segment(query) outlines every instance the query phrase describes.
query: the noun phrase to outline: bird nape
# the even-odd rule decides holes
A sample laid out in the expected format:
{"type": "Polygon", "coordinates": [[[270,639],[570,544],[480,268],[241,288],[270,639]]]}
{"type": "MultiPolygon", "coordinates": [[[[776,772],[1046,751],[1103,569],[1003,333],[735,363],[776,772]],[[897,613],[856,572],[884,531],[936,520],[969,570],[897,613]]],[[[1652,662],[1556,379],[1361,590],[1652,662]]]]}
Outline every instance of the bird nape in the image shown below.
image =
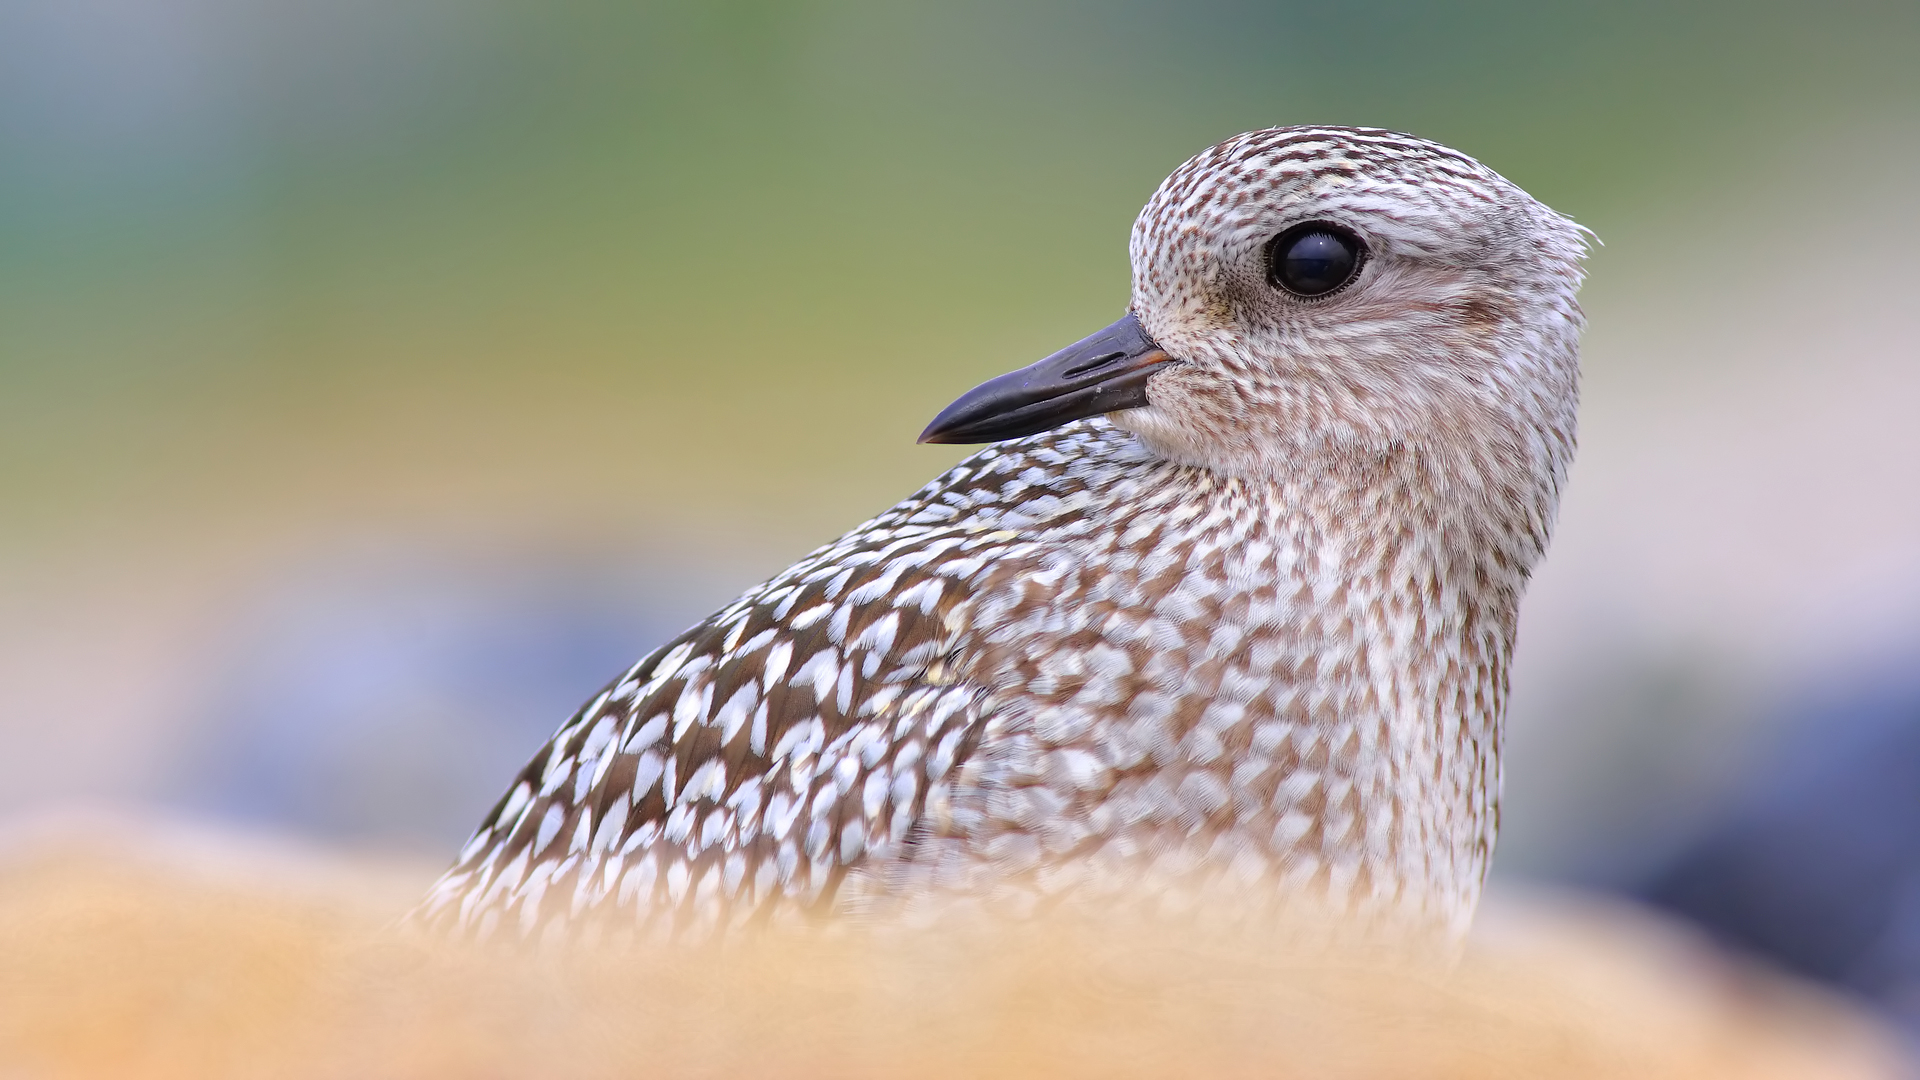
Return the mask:
{"type": "Polygon", "coordinates": [[[426,923],[480,933],[562,928],[590,914],[670,935],[827,912],[969,903],[1015,914],[1064,900],[1150,898],[1207,888],[1459,933],[1472,915],[1496,836],[1502,718],[1518,607],[1530,570],[1544,553],[1575,442],[1583,230],[1469,157],[1413,136],[1366,128],[1288,127],[1245,133],[1203,151],[1160,184],[1132,227],[1127,317],[1073,347],[970,392],[937,418],[922,441],[997,442],[709,617],[624,672],[561,727],[518,777],[417,913],[426,923]]]}

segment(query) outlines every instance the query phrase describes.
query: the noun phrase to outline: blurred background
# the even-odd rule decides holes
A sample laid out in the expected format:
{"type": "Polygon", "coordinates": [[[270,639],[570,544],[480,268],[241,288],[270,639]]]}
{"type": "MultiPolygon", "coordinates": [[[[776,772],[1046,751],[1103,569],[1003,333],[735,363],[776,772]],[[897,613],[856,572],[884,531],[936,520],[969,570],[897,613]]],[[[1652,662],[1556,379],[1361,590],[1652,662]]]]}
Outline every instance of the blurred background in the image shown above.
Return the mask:
{"type": "Polygon", "coordinates": [[[1127,300],[1126,229],[1159,179],[1197,149],[1247,128],[1309,121],[1397,127],[1463,148],[1594,231],[1581,451],[1557,539],[1523,613],[1497,877],[1609,888],[1688,914],[1727,939],[1920,1019],[1920,81],[1920,6],[1909,3],[1255,3],[505,2],[501,0],[5,0],[0,28],[0,822],[83,806],[216,822],[441,863],[558,722],[612,674],[737,592],[912,490],[961,454],[912,439],[957,392],[1106,325],[1127,300]]]}

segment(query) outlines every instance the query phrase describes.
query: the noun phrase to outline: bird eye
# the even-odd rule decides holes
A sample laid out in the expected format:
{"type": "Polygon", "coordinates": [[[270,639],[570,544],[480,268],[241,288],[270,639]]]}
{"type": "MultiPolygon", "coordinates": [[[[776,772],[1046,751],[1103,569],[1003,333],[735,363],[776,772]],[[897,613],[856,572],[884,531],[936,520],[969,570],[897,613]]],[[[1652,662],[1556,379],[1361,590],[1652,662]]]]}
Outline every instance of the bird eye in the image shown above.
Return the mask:
{"type": "Polygon", "coordinates": [[[1318,297],[1327,295],[1350,283],[1357,275],[1367,251],[1359,238],[1347,229],[1325,222],[1308,222],[1291,228],[1275,237],[1267,246],[1268,281],[1300,297],[1318,297]]]}

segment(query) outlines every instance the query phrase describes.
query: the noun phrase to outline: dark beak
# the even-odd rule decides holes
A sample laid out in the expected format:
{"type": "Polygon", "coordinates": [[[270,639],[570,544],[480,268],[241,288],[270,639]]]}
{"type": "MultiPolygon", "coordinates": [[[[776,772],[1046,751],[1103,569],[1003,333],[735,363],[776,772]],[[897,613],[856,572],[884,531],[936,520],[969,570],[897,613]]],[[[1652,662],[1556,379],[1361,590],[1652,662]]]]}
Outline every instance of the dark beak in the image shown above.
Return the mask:
{"type": "Polygon", "coordinates": [[[1106,328],[1030,366],[995,378],[973,389],[944,409],[918,438],[919,443],[984,443],[1039,433],[1080,418],[1148,405],[1145,386],[1153,373],[1174,361],[1148,337],[1132,313],[1106,328]]]}

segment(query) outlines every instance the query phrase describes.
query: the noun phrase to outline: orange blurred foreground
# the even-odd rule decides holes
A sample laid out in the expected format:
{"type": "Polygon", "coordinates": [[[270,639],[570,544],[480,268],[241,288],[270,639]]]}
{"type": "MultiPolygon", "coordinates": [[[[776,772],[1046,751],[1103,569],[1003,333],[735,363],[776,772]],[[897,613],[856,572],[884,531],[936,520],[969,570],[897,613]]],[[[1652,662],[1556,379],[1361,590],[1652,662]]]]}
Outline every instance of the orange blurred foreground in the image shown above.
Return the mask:
{"type": "Polygon", "coordinates": [[[1731,962],[1641,916],[1566,900],[1496,899],[1457,970],[1283,959],[1280,933],[1198,931],[1190,925],[1090,917],[879,936],[789,933],[738,940],[726,949],[585,950],[563,956],[427,941],[391,929],[433,869],[340,862],[262,842],[88,818],[24,831],[0,844],[0,1077],[231,1077],[998,1076],[1103,1077],[1198,1075],[1337,1078],[1682,1077],[1878,1078],[1910,1075],[1890,1036],[1818,992],[1731,962]]]}

